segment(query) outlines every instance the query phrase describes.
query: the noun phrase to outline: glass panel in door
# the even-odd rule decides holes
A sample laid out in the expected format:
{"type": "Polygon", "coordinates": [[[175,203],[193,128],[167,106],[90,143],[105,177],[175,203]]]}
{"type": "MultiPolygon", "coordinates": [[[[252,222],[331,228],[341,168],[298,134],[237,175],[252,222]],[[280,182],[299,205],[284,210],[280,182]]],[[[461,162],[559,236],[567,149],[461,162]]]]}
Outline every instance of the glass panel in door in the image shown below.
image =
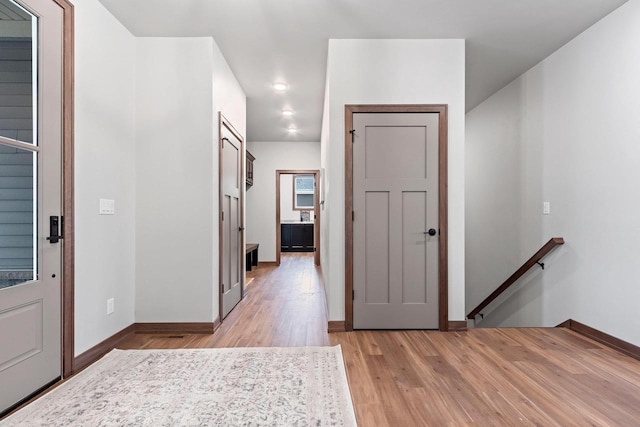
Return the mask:
{"type": "Polygon", "coordinates": [[[34,143],[37,139],[34,133],[37,120],[37,91],[36,87],[38,66],[37,61],[37,18],[15,2],[10,0],[0,0],[0,136],[14,140],[30,143],[34,143]]]}
{"type": "Polygon", "coordinates": [[[13,286],[36,279],[37,253],[36,225],[35,216],[37,212],[35,192],[36,188],[37,154],[33,152],[0,143],[0,289],[13,286]]]}
{"type": "Polygon", "coordinates": [[[37,18],[17,3],[10,0],[0,0],[0,219],[0,289],[35,280],[37,276],[37,204],[37,148],[31,145],[38,140],[35,136],[37,116],[37,18]]]}

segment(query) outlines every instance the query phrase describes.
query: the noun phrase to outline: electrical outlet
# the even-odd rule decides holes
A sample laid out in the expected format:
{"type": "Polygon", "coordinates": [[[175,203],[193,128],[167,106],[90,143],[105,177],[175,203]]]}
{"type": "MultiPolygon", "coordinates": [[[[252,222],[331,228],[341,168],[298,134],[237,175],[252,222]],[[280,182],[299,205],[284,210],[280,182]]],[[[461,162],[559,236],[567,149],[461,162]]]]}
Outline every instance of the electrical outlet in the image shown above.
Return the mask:
{"type": "Polygon", "coordinates": [[[550,202],[543,202],[543,214],[545,215],[549,215],[550,213],[550,202]]]}
{"type": "Polygon", "coordinates": [[[109,315],[113,313],[114,311],[114,298],[109,298],[107,301],[107,315],[109,315]]]}

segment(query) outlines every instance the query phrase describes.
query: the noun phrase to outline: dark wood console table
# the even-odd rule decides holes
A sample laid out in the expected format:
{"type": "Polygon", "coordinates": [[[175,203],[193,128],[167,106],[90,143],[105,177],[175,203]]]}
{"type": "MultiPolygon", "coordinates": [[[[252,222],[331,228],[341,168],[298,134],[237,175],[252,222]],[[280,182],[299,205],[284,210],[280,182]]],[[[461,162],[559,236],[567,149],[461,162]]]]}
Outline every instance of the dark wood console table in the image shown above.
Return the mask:
{"type": "Polygon", "coordinates": [[[258,266],[258,255],[259,243],[247,243],[245,251],[246,255],[246,271],[251,271],[253,266],[258,266]]]}

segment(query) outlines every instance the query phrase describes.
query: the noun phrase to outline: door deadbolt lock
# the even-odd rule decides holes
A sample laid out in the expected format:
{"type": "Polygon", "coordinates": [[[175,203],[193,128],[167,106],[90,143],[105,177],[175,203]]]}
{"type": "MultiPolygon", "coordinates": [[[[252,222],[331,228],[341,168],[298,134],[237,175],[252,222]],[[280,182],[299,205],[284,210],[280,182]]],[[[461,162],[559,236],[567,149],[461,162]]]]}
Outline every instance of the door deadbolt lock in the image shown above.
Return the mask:
{"type": "Polygon", "coordinates": [[[64,222],[64,217],[60,218],[57,216],[50,216],[50,236],[45,239],[53,244],[64,238],[63,233],[60,231],[63,230],[64,222]]]}

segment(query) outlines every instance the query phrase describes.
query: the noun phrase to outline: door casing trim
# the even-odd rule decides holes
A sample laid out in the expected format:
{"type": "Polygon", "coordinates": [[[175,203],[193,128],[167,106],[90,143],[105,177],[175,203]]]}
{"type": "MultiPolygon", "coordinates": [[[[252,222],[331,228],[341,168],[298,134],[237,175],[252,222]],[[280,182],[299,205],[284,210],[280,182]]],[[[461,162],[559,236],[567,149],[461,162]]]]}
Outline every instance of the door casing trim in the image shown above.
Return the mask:
{"type": "Polygon", "coordinates": [[[62,178],[63,184],[62,193],[62,215],[64,219],[64,229],[62,273],[62,377],[66,378],[75,372],[76,362],[74,351],[75,317],[74,318],[75,305],[74,292],[75,288],[74,267],[75,253],[74,180],[74,36],[74,6],[67,0],[52,0],[62,9],[63,15],[63,94],[62,117],[62,141],[63,151],[62,178]]]}
{"type": "Polygon", "coordinates": [[[448,331],[448,186],[447,182],[448,174],[448,106],[444,104],[430,104],[422,105],[412,104],[406,105],[392,104],[388,105],[378,104],[374,105],[345,105],[345,129],[344,133],[345,149],[345,290],[345,331],[353,331],[353,224],[352,220],[353,204],[353,166],[352,137],[350,132],[353,128],[353,114],[358,113],[437,113],[439,117],[439,151],[438,156],[439,174],[439,226],[440,230],[439,243],[439,304],[438,323],[440,331],[448,331]]]}
{"type": "Polygon", "coordinates": [[[285,174],[286,175],[314,175],[315,184],[316,188],[314,194],[314,245],[315,249],[314,256],[314,261],[315,265],[320,265],[320,216],[319,211],[320,171],[318,170],[276,170],[276,216],[275,220],[276,232],[276,265],[279,266],[281,262],[281,226],[280,228],[281,212],[280,204],[281,196],[280,185],[281,175],[285,174]]]}

